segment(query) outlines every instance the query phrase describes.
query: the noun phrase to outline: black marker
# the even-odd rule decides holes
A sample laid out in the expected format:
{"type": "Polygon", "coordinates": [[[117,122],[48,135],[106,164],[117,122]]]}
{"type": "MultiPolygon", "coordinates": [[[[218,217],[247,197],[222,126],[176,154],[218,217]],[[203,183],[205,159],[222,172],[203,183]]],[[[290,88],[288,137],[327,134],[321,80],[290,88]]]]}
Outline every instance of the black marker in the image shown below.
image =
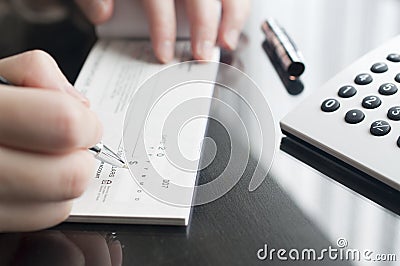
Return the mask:
{"type": "Polygon", "coordinates": [[[277,22],[273,19],[267,19],[262,25],[262,29],[266,37],[266,41],[269,47],[274,50],[278,61],[284,71],[291,77],[295,78],[300,76],[305,71],[305,66],[303,62],[303,56],[294,43],[283,28],[279,26],[277,22]]]}

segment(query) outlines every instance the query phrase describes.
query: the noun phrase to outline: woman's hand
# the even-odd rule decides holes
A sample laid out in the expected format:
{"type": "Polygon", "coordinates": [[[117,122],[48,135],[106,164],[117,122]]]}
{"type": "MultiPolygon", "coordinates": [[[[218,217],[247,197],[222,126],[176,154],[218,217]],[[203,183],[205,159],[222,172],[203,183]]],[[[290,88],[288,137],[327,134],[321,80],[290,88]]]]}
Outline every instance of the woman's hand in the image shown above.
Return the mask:
{"type": "MultiPolygon", "coordinates": [[[[196,59],[211,59],[212,55],[212,49],[216,43],[227,49],[234,50],[237,45],[240,33],[242,29],[249,12],[250,0],[184,0],[184,2],[191,26],[191,39],[193,52],[196,59]],[[222,17],[220,23],[218,9],[219,1],[222,5],[222,17]]],[[[150,27],[150,33],[155,53],[158,59],[162,62],[169,62],[173,57],[174,45],[176,37],[176,29],[175,0],[141,0],[146,11],[150,27]]],[[[106,21],[112,16],[115,0],[75,0],[92,23],[98,24],[106,21]]]]}
{"type": "Polygon", "coordinates": [[[89,178],[93,171],[93,156],[86,150],[101,140],[102,130],[101,125],[97,117],[88,107],[88,101],[76,91],[63,75],[54,60],[46,53],[39,51],[33,51],[0,60],[0,74],[16,86],[0,85],[0,231],[25,231],[36,230],[52,226],[61,222],[68,217],[71,207],[71,200],[81,195],[85,189],[89,178]]]}

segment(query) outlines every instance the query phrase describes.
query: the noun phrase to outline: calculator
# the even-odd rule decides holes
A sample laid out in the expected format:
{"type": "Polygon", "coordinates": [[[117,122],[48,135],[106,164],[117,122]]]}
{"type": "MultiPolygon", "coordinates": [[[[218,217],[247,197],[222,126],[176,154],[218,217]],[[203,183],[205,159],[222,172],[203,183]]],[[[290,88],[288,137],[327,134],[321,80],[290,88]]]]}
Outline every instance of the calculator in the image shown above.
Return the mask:
{"type": "Polygon", "coordinates": [[[331,79],[281,120],[280,125],[283,134],[331,158],[342,165],[361,173],[368,178],[376,181],[389,189],[398,199],[400,194],[400,59],[400,36],[397,36],[359,59],[331,79]]]}

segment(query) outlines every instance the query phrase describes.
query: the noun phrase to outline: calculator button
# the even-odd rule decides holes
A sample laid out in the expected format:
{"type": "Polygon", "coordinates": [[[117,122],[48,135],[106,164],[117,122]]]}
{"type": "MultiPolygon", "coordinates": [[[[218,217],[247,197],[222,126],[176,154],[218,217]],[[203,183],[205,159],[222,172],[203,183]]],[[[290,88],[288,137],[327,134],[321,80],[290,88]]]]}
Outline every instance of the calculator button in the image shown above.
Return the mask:
{"type": "Polygon", "coordinates": [[[391,53],[393,54],[389,54],[387,57],[387,61],[388,60],[392,62],[400,62],[400,54],[395,53],[391,53]]]}
{"type": "Polygon", "coordinates": [[[388,68],[387,64],[380,62],[381,63],[377,63],[373,64],[370,70],[375,73],[383,73],[387,71],[388,71],[388,68]]]}
{"type": "Polygon", "coordinates": [[[345,120],[347,123],[354,124],[360,123],[365,117],[364,113],[361,111],[357,109],[353,109],[353,110],[348,111],[345,116],[345,120]]]}
{"type": "Polygon", "coordinates": [[[398,90],[396,85],[392,83],[384,83],[386,84],[382,84],[379,88],[379,93],[383,95],[391,95],[395,94],[398,90]]]}
{"type": "Polygon", "coordinates": [[[335,99],[328,99],[324,101],[321,106],[321,110],[325,112],[333,112],[337,110],[340,106],[340,103],[335,99]]]}
{"type": "Polygon", "coordinates": [[[376,136],[382,136],[386,135],[390,132],[391,128],[388,122],[381,120],[379,120],[372,123],[370,129],[370,133],[376,136]]]}
{"type": "Polygon", "coordinates": [[[357,75],[354,81],[356,84],[361,85],[366,85],[372,82],[373,80],[372,76],[370,74],[365,73],[357,75]]]}
{"type": "Polygon", "coordinates": [[[397,106],[393,107],[388,110],[387,117],[392,120],[396,121],[400,121],[400,106],[397,106]]]}
{"type": "Polygon", "coordinates": [[[395,81],[400,83],[400,73],[395,76],[395,81]]]}
{"type": "Polygon", "coordinates": [[[344,98],[348,98],[354,96],[357,92],[357,91],[353,86],[347,85],[345,86],[343,86],[339,89],[338,94],[340,97],[344,98]]]}
{"type": "Polygon", "coordinates": [[[368,96],[363,99],[362,104],[363,107],[369,109],[373,109],[379,107],[381,104],[381,100],[376,96],[368,96]]]}

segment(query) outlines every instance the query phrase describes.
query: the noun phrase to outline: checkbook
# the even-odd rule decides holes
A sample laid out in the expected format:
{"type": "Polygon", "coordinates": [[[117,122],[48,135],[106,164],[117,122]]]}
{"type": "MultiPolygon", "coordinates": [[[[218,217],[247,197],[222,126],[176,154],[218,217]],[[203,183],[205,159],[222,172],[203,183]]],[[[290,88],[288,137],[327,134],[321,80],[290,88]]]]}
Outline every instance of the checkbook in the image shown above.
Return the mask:
{"type": "MultiPolygon", "coordinates": [[[[124,146],[139,142],[135,139],[143,138],[143,134],[151,134],[151,128],[144,132],[144,123],[147,113],[140,111],[150,107],[153,102],[136,98],[141,96],[136,93],[143,83],[168,66],[191,59],[191,49],[189,40],[177,41],[174,61],[167,65],[159,64],[153,54],[150,41],[145,38],[143,30],[148,26],[137,27],[139,33],[135,33],[135,29],[118,26],[136,24],[123,22],[132,17],[131,12],[138,15],[143,14],[133,1],[118,1],[115,12],[122,16],[116,16],[107,24],[98,29],[99,38],[89,54],[75,83],[75,87],[90,100],[92,110],[96,113],[103,124],[104,130],[103,141],[131,164],[141,165],[134,170],[135,178],[128,169],[118,168],[99,162],[94,169],[87,189],[82,196],[75,200],[68,222],[180,225],[185,226],[189,223],[197,175],[199,171],[177,171],[176,165],[172,164],[164,157],[155,161],[150,161],[148,156],[156,156],[168,149],[168,135],[149,137],[145,149],[134,146],[124,146]],[[185,204],[172,204],[154,197],[149,191],[163,193],[179,200],[185,204]],[[124,122],[128,116],[130,127],[136,133],[128,136],[132,141],[123,142],[124,122]],[[153,170],[160,166],[164,173],[172,173],[160,179],[153,170]],[[187,190],[175,190],[171,183],[184,183],[187,190]],[[131,109],[135,112],[127,114],[128,108],[133,101],[141,104],[131,109]],[[127,159],[125,153],[127,149],[131,151],[127,159]]],[[[188,129],[189,140],[185,138],[179,142],[183,149],[189,150],[194,157],[200,157],[202,141],[206,132],[207,119],[188,129]]],[[[167,106],[175,107],[187,98],[195,97],[210,98],[210,104],[214,88],[213,84],[205,84],[199,88],[197,83],[185,85],[194,87],[191,93],[167,98],[167,106]]],[[[194,63],[174,71],[173,75],[185,75],[190,77],[191,73],[203,65],[194,63]]],[[[150,94],[170,89],[159,84],[149,89],[150,94]]],[[[219,49],[215,48],[213,61],[219,61],[219,49]]],[[[209,111],[210,105],[204,104],[204,112],[209,111]]],[[[187,29],[178,30],[182,35],[187,29]]],[[[217,75],[217,69],[211,75],[217,75]]]]}

